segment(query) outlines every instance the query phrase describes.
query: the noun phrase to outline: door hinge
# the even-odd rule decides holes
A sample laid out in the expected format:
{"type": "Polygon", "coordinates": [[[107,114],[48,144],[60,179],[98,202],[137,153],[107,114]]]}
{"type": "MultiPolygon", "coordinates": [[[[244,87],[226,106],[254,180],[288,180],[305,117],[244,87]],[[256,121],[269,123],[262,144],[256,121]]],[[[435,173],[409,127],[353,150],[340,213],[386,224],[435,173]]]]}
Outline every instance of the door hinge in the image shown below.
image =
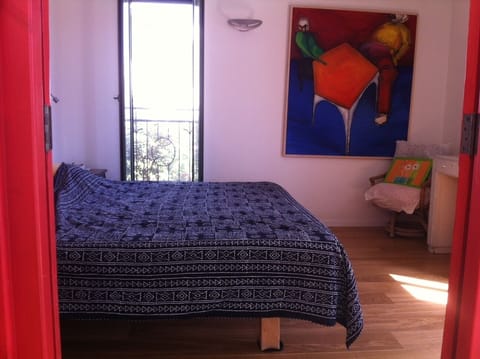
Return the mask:
{"type": "Polygon", "coordinates": [[[51,106],[49,105],[44,105],[44,128],[45,148],[46,152],[50,151],[52,148],[52,123],[51,110],[51,106]]]}
{"type": "Polygon", "coordinates": [[[478,138],[478,119],[479,117],[477,113],[471,114],[465,114],[464,116],[462,125],[461,144],[460,152],[463,154],[467,154],[471,156],[475,156],[477,152],[478,138]]]}

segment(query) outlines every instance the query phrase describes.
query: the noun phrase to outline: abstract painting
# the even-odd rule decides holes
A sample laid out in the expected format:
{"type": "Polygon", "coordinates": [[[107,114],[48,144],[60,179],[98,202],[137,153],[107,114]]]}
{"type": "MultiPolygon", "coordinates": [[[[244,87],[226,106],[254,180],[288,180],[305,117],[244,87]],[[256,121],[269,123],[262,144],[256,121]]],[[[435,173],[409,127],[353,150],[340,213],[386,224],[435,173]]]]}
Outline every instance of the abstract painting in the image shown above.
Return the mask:
{"type": "Polygon", "coordinates": [[[287,83],[287,99],[285,117],[284,155],[325,156],[356,156],[389,157],[394,153],[396,140],[406,140],[408,135],[412,84],[417,16],[400,12],[387,13],[298,7],[291,7],[287,83]]]}

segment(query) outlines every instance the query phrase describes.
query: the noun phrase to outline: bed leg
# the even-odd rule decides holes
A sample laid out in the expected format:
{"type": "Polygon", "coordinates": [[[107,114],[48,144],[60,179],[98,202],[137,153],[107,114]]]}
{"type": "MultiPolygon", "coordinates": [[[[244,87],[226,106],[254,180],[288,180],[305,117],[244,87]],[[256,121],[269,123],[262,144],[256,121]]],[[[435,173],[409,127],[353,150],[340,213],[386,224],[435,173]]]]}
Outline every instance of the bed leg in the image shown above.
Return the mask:
{"type": "Polygon", "coordinates": [[[260,339],[259,343],[261,351],[277,351],[282,350],[283,346],[280,339],[280,318],[261,318],[260,329],[260,339]]]}

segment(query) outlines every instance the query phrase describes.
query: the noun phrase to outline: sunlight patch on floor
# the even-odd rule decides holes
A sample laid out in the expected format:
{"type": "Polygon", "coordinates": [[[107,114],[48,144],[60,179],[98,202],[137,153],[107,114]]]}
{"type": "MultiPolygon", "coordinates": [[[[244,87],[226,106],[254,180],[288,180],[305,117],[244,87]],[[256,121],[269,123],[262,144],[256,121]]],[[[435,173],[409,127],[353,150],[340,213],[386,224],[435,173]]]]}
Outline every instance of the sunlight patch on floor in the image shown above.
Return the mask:
{"type": "Polygon", "coordinates": [[[403,288],[407,291],[414,297],[419,300],[423,301],[427,301],[433,303],[446,305],[448,297],[448,284],[442,282],[426,280],[413,277],[399,275],[393,274],[389,275],[396,281],[400,283],[403,288]]]}

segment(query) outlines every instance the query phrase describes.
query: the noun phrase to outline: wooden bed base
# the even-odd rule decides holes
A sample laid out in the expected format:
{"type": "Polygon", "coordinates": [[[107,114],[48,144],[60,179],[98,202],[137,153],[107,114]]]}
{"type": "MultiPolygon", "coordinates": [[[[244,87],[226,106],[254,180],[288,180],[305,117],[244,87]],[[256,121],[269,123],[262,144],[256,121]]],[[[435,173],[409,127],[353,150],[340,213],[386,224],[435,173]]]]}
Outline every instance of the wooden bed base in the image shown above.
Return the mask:
{"type": "Polygon", "coordinates": [[[282,344],[280,338],[280,318],[276,317],[274,318],[261,318],[260,329],[260,335],[259,346],[262,351],[276,351],[282,349],[282,344]]]}

